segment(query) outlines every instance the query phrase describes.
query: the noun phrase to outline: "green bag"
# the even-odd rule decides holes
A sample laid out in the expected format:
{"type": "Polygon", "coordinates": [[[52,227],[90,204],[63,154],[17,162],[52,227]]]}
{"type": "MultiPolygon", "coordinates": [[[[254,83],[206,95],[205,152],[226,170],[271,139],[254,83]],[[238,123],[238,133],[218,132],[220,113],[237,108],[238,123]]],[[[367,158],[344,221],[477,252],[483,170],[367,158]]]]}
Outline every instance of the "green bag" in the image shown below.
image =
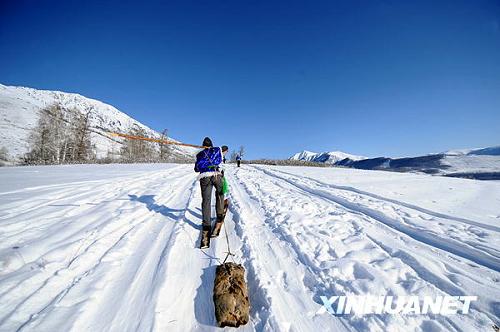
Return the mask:
{"type": "Polygon", "coordinates": [[[224,195],[229,193],[229,186],[227,181],[225,177],[222,177],[222,191],[224,195]]]}

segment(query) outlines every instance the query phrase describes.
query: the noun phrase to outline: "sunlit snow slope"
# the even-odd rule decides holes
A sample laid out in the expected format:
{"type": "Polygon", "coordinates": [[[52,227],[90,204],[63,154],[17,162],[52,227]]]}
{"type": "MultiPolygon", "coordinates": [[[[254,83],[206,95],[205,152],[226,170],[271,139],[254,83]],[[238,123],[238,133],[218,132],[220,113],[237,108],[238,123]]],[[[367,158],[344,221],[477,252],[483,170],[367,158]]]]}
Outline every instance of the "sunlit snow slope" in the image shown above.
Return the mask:
{"type": "MultiPolygon", "coordinates": [[[[107,131],[127,133],[132,126],[138,126],[150,137],[160,137],[159,133],[137,121],[114,107],[94,99],[87,98],[78,94],[55,91],[38,90],[29,88],[0,85],[0,148],[7,148],[9,160],[16,161],[23,157],[30,149],[29,134],[36,125],[42,109],[57,104],[66,109],[75,109],[85,114],[90,111],[90,127],[92,144],[95,145],[96,153],[98,158],[106,157],[110,153],[117,153],[120,149],[122,139],[108,136],[107,131]]],[[[195,149],[177,146],[172,146],[172,153],[179,157],[194,159],[195,149]]]]}

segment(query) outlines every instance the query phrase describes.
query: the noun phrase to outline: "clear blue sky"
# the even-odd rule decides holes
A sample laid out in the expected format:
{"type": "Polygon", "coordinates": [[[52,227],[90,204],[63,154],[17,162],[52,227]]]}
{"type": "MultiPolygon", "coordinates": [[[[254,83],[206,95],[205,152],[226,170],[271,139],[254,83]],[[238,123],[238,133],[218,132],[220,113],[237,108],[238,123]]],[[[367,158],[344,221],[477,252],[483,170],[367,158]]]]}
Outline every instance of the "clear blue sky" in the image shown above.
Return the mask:
{"type": "Polygon", "coordinates": [[[40,1],[0,0],[0,83],[79,93],[109,103],[156,130],[168,129],[173,137],[189,143],[200,143],[207,134],[219,145],[246,146],[249,158],[271,157],[283,158],[303,149],[317,151],[342,150],[346,152],[370,156],[416,155],[456,148],[500,145],[500,1],[350,1],[170,1],[160,2],[136,1],[40,1]]]}

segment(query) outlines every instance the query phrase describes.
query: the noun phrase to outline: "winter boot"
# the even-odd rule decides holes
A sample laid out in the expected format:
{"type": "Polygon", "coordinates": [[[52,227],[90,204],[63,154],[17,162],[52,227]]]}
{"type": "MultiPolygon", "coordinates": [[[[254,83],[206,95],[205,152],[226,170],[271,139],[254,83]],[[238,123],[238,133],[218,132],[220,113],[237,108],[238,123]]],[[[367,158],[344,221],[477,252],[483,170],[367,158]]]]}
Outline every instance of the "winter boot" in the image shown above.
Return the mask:
{"type": "Polygon", "coordinates": [[[210,236],[211,230],[210,226],[206,227],[207,226],[203,226],[201,236],[200,249],[205,249],[210,247],[210,236]]]}
{"type": "Polygon", "coordinates": [[[218,215],[217,217],[217,221],[212,231],[211,237],[214,238],[214,237],[218,237],[224,221],[224,215],[218,215]]]}

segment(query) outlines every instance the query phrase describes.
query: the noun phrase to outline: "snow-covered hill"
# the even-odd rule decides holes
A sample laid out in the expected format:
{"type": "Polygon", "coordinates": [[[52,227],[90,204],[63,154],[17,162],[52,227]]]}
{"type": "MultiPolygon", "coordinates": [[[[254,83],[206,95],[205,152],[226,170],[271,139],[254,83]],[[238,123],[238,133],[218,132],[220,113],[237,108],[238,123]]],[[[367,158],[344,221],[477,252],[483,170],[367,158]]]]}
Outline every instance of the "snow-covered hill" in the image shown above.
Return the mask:
{"type": "Polygon", "coordinates": [[[371,158],[356,161],[348,159],[339,161],[334,165],[361,169],[378,170],[388,170],[404,172],[407,171],[461,177],[489,180],[500,179],[500,146],[486,148],[454,150],[442,153],[415,157],[399,158],[389,158],[385,157],[371,158]]]}
{"type": "Polygon", "coordinates": [[[299,160],[304,161],[319,162],[324,163],[333,164],[341,160],[348,158],[352,160],[358,160],[365,159],[365,157],[352,155],[339,151],[317,153],[305,150],[304,151],[297,153],[288,159],[293,160],[299,160]]]}
{"type": "MultiPolygon", "coordinates": [[[[82,96],[78,94],[55,91],[38,90],[30,88],[0,85],[0,148],[6,147],[9,159],[16,161],[23,157],[30,149],[28,138],[31,131],[36,125],[42,109],[57,104],[66,109],[74,109],[84,113],[90,112],[91,141],[95,146],[98,159],[105,157],[109,154],[117,154],[120,149],[122,138],[110,138],[105,131],[126,132],[134,125],[142,129],[149,137],[160,137],[159,133],[137,121],[112,106],[99,101],[82,96]]],[[[176,157],[192,159],[196,149],[174,146],[171,151],[176,157]]]]}
{"type": "Polygon", "coordinates": [[[392,158],[386,157],[368,158],[352,155],[338,151],[317,153],[305,150],[290,157],[289,160],[297,160],[308,161],[331,164],[335,166],[341,166],[361,169],[374,170],[386,170],[402,172],[417,172],[450,176],[490,180],[496,180],[500,179],[500,146],[493,146],[484,148],[451,150],[446,152],[422,156],[401,158],[392,158]]]}
{"type": "Polygon", "coordinates": [[[443,153],[446,154],[444,155],[450,156],[477,155],[479,155],[500,156],[500,146],[496,146],[492,147],[481,148],[471,149],[465,149],[451,150],[443,153]]]}
{"type": "MultiPolygon", "coordinates": [[[[238,168],[227,165],[226,174],[230,187],[230,206],[225,223],[233,259],[245,266],[251,306],[251,321],[237,331],[494,331],[493,325],[498,324],[500,265],[500,182],[485,182],[415,174],[336,168],[250,166],[238,168]],[[477,296],[468,313],[440,314],[329,314],[322,306],[322,297],[357,295],[435,298],[442,296],[477,296]]],[[[0,168],[0,331],[223,331],[216,326],[212,297],[215,269],[227,253],[225,235],[212,239],[209,250],[198,249],[201,220],[201,200],[200,187],[191,165],[118,165],[114,164],[0,168]]]]}

